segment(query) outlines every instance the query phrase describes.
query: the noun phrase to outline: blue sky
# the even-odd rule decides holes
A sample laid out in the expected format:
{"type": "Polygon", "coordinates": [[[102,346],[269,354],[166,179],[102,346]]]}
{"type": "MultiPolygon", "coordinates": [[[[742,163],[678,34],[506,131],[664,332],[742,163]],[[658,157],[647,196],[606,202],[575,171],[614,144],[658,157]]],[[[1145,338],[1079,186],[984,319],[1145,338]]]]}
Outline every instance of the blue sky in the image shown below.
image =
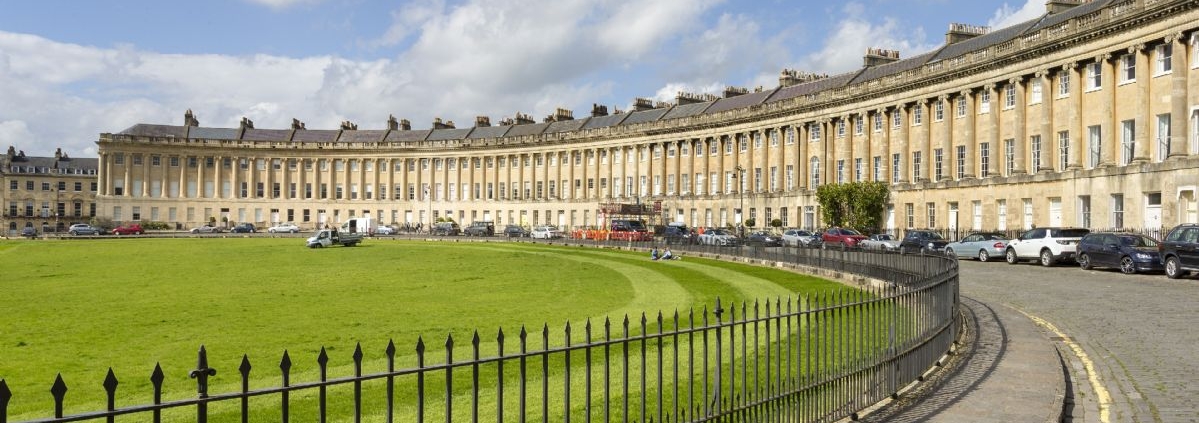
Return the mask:
{"type": "Polygon", "coordinates": [[[521,111],[540,120],[560,106],[586,117],[594,102],[626,110],[636,96],[670,102],[678,91],[718,93],[726,86],[774,88],[781,68],[835,74],[857,69],[867,47],[898,49],[905,58],[939,47],[950,22],[1001,27],[1042,15],[1045,0],[978,1],[920,0],[860,0],[851,2],[679,0],[420,0],[403,2],[363,0],[257,0],[80,2],[61,0],[31,2],[6,2],[0,15],[0,149],[12,145],[31,155],[50,155],[59,146],[73,156],[93,156],[98,133],[120,131],[136,123],[181,124],[183,111],[192,108],[203,126],[232,127],[245,115],[260,128],[286,128],[295,117],[312,129],[333,129],[346,119],[365,129],[382,129],[389,114],[412,121],[414,128],[428,128],[436,117],[470,127],[476,115],[490,116],[493,123],[521,111]]]}

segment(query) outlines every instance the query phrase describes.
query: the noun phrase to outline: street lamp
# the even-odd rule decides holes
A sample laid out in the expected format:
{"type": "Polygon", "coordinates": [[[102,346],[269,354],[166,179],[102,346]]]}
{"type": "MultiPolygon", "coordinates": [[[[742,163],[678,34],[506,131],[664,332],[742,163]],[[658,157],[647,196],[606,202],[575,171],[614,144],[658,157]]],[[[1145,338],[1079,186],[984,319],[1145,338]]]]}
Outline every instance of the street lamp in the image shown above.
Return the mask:
{"type": "Polygon", "coordinates": [[[738,185],[737,189],[739,196],[739,207],[737,210],[737,216],[739,231],[739,237],[744,239],[745,233],[743,214],[744,202],[744,189],[745,185],[744,180],[744,174],[745,170],[739,163],[735,168],[738,185]]]}

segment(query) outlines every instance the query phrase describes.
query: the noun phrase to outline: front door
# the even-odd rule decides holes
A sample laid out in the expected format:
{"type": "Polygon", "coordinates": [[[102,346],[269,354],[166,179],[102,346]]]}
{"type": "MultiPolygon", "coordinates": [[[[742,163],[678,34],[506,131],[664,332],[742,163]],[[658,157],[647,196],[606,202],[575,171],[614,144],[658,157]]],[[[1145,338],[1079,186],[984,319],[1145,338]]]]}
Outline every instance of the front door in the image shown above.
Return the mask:
{"type": "Polygon", "coordinates": [[[1049,225],[1053,227],[1058,227],[1062,226],[1062,204],[1060,198],[1049,198],[1049,225]]]}

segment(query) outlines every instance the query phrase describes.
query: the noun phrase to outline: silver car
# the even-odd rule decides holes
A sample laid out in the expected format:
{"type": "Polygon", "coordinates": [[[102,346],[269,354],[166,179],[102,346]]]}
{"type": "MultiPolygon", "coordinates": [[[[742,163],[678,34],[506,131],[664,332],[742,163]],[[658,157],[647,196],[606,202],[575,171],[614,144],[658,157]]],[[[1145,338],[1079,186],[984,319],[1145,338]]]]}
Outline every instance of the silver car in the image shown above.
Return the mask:
{"type": "Polygon", "coordinates": [[[1004,257],[1008,239],[1005,234],[995,232],[971,233],[958,241],[946,244],[945,251],[947,256],[958,258],[974,258],[984,262],[994,259],[999,259],[1004,257]]]}
{"type": "Polygon", "coordinates": [[[811,245],[818,236],[809,231],[798,229],[789,229],[783,232],[782,238],[784,245],[796,247],[811,245]]]}
{"type": "Polygon", "coordinates": [[[874,234],[869,236],[866,240],[861,241],[859,244],[860,248],[871,250],[898,251],[901,241],[895,237],[889,234],[874,234]]]}

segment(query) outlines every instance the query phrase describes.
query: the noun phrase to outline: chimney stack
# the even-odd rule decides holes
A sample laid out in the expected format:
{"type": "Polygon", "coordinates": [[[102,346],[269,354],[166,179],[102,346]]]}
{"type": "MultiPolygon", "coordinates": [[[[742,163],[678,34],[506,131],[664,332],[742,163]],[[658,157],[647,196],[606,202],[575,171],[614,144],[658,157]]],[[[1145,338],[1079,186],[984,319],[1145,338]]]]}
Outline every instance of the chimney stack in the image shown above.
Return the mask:
{"type": "Polygon", "coordinates": [[[867,52],[863,59],[863,67],[870,67],[899,61],[900,57],[900,54],[898,50],[890,50],[878,48],[868,48],[867,52]]]}
{"type": "Polygon", "coordinates": [[[199,126],[199,122],[195,117],[191,109],[187,109],[184,116],[184,126],[199,126]]]}
{"type": "Polygon", "coordinates": [[[518,112],[515,117],[515,124],[518,125],[530,124],[534,124],[537,122],[529,115],[518,112]]]}
{"type": "Polygon", "coordinates": [[[387,121],[387,128],[390,130],[397,130],[398,128],[398,122],[394,116],[394,115],[389,114],[389,117],[387,121]]]}
{"type": "Polygon", "coordinates": [[[952,44],[974,38],[985,34],[989,32],[990,28],[986,26],[971,25],[958,23],[951,23],[948,31],[946,34],[946,45],[952,44]]]}
{"type": "Polygon", "coordinates": [[[341,122],[340,127],[341,130],[357,130],[357,125],[353,123],[348,120],[341,122]]]}
{"type": "Polygon", "coordinates": [[[1055,14],[1060,13],[1086,2],[1086,0],[1048,0],[1046,4],[1047,12],[1051,14],[1055,14]]]}
{"type": "Polygon", "coordinates": [[[746,94],[749,92],[747,88],[729,86],[724,89],[723,94],[723,98],[729,98],[737,96],[746,94]]]}
{"type": "Polygon", "coordinates": [[[489,127],[491,126],[489,117],[487,116],[477,116],[476,119],[475,127],[489,127]]]}
{"type": "Polygon", "coordinates": [[[593,103],[593,109],[591,113],[591,117],[600,117],[608,115],[608,110],[607,106],[593,103]]]}
{"type": "Polygon", "coordinates": [[[306,123],[302,122],[295,118],[294,117],[291,125],[291,129],[296,130],[304,130],[306,129],[305,124],[306,123]]]}
{"type": "Polygon", "coordinates": [[[252,121],[247,118],[243,116],[239,124],[239,128],[244,130],[245,129],[254,129],[254,125],[252,121]]]}
{"type": "Polygon", "coordinates": [[[638,97],[640,98],[635,98],[633,109],[634,112],[648,110],[653,109],[653,101],[647,98],[642,98],[638,97]]]}
{"type": "Polygon", "coordinates": [[[441,118],[438,117],[434,119],[433,125],[433,129],[455,129],[453,122],[449,121],[443,122],[441,118]]]}
{"type": "Polygon", "coordinates": [[[401,119],[399,122],[399,130],[401,130],[408,131],[412,129],[410,121],[406,119],[401,119]]]}

